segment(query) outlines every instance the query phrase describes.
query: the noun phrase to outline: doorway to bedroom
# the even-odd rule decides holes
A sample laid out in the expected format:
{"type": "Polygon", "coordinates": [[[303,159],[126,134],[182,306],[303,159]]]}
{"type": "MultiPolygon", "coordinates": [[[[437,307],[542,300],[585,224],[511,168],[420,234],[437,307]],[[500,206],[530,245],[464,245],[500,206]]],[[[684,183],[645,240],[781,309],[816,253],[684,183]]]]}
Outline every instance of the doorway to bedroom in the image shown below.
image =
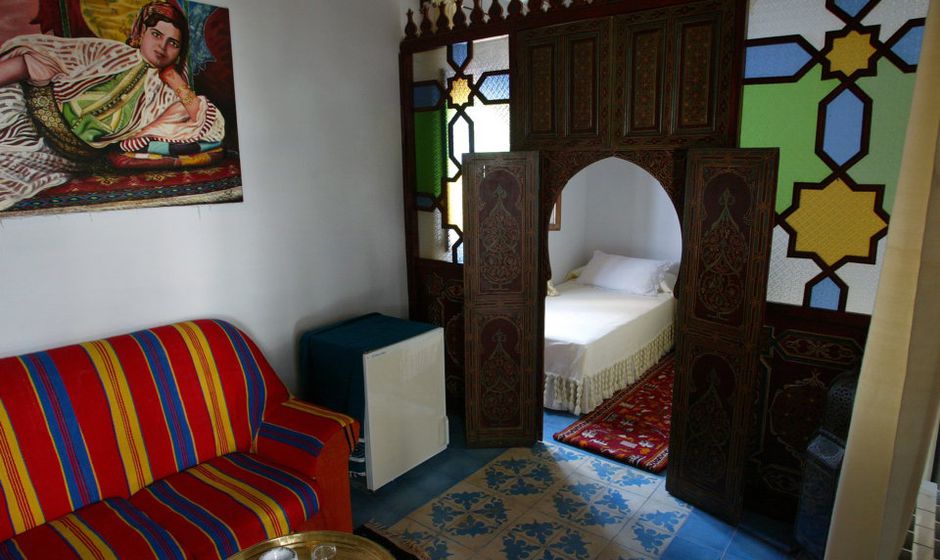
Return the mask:
{"type": "Polygon", "coordinates": [[[682,236],[678,212],[661,184],[644,169],[628,161],[611,157],[592,163],[573,176],[559,195],[548,237],[551,277],[545,301],[544,419],[545,435],[556,434],[559,441],[654,472],[661,472],[667,464],[672,388],[672,354],[677,301],[672,292],[682,256],[682,236]]]}

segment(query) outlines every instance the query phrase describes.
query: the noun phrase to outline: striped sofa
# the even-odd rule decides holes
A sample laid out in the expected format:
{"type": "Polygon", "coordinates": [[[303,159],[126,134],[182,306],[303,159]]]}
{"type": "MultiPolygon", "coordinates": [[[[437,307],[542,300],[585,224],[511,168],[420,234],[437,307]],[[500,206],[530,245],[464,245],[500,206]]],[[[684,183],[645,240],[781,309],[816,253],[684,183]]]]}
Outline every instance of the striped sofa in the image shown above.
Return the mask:
{"type": "Polygon", "coordinates": [[[251,339],[229,323],[215,320],[197,320],[0,360],[0,558],[119,558],[142,559],[225,558],[259,541],[298,530],[317,529],[352,530],[347,460],[360,428],[352,418],[292,398],[251,339]]]}

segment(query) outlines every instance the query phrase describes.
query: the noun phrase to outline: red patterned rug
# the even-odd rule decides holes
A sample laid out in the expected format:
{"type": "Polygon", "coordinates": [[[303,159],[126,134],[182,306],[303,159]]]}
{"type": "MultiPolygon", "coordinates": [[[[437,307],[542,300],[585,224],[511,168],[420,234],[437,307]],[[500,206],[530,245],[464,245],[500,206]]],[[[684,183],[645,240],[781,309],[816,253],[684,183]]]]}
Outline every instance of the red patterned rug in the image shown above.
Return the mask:
{"type": "Polygon", "coordinates": [[[667,464],[674,374],[674,356],[671,352],[657,364],[641,376],[637,383],[616,393],[588,414],[554,435],[554,439],[647,471],[657,473],[665,469],[667,464]]]}

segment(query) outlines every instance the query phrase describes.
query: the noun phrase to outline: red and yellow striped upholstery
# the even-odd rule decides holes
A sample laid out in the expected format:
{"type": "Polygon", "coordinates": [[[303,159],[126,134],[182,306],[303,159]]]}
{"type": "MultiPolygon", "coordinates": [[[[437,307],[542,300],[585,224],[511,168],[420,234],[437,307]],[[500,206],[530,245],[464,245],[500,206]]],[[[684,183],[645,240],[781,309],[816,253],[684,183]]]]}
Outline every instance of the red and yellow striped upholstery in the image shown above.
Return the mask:
{"type": "Polygon", "coordinates": [[[79,557],[123,557],[122,546],[138,547],[146,540],[157,558],[175,558],[176,545],[187,557],[218,558],[263,539],[289,532],[301,525],[350,530],[348,482],[344,462],[359,431],[352,418],[292,399],[253,341],[232,325],[221,321],[203,320],[175,324],[92,342],[0,360],[0,542],[0,557],[67,557],[45,547],[66,547],[79,557]]]}

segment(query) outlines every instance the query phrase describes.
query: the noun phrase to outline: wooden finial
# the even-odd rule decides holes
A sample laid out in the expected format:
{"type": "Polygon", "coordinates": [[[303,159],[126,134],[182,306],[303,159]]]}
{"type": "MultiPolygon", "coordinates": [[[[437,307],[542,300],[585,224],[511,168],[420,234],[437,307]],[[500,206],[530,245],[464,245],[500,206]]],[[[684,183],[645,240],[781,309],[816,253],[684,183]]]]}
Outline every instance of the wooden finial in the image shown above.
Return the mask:
{"type": "Polygon", "coordinates": [[[440,34],[448,32],[450,29],[450,20],[446,13],[446,3],[438,4],[438,16],[436,20],[436,33],[440,34]]]}
{"type": "Polygon", "coordinates": [[[527,6],[529,15],[541,15],[542,11],[543,0],[528,0],[527,6]]]}
{"type": "Polygon", "coordinates": [[[563,0],[548,0],[549,7],[549,11],[553,11],[564,7],[564,3],[563,0]]]}
{"type": "Polygon", "coordinates": [[[467,29],[467,19],[463,9],[463,0],[453,0],[455,8],[454,14],[452,18],[453,29],[458,30],[467,29]]]}
{"type": "Polygon", "coordinates": [[[507,7],[508,15],[508,19],[516,19],[522,16],[523,4],[521,0],[511,0],[507,7]]]}
{"type": "Polygon", "coordinates": [[[414,12],[409,8],[407,12],[407,17],[408,21],[405,27],[405,35],[406,39],[412,39],[416,38],[417,34],[417,27],[413,19],[414,12]]]}
{"type": "Polygon", "coordinates": [[[483,23],[485,18],[485,14],[482,7],[482,0],[474,0],[474,6],[471,12],[470,21],[472,25],[479,25],[483,23]]]}
{"type": "Polygon", "coordinates": [[[492,0],[488,13],[490,23],[495,22],[502,21],[504,17],[504,12],[499,0],[492,0]]]}
{"type": "Polygon", "coordinates": [[[430,35],[432,31],[432,25],[430,17],[430,7],[431,7],[429,2],[425,2],[422,6],[422,20],[420,25],[421,35],[426,36],[430,35]]]}

